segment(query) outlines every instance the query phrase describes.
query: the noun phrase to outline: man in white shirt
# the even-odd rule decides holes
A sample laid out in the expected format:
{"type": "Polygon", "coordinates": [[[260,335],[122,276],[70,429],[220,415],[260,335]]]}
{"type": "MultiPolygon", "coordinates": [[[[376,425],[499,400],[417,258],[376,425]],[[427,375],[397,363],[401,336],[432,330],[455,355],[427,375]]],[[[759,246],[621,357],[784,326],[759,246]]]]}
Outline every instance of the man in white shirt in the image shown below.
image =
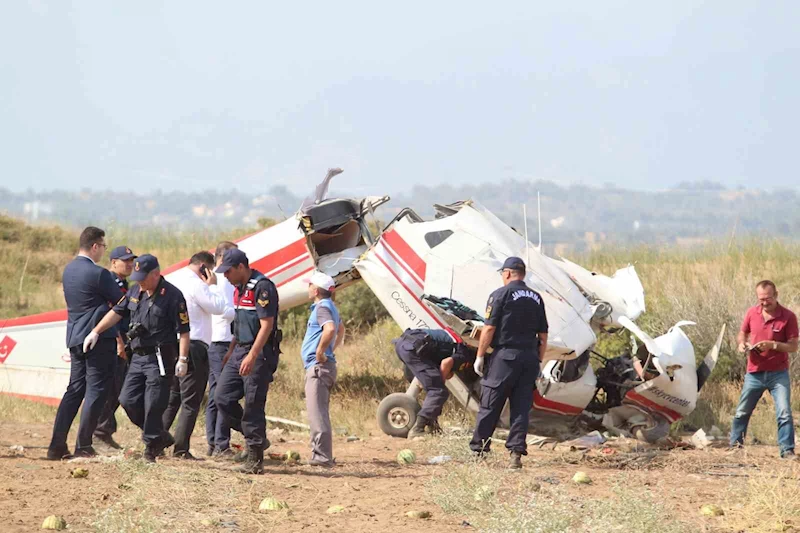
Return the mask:
{"type": "Polygon", "coordinates": [[[170,428],[179,410],[180,414],[175,432],[174,456],[187,459],[196,459],[190,452],[189,441],[195,425],[209,376],[209,363],[208,350],[212,340],[212,315],[222,315],[232,321],[234,314],[234,310],[221,293],[214,270],[214,258],[209,252],[203,251],[193,255],[186,270],[173,280],[173,284],[180,289],[184,296],[191,326],[190,333],[190,351],[187,371],[185,376],[179,378],[175,376],[170,393],[169,405],[162,417],[164,428],[170,428]]]}
{"type": "MultiPolygon", "coordinates": [[[[227,416],[218,411],[215,401],[216,384],[221,371],[224,357],[228,351],[231,342],[233,338],[231,324],[233,320],[233,314],[212,316],[212,341],[208,351],[208,355],[210,371],[208,379],[209,386],[206,410],[206,428],[208,448],[207,455],[224,456],[233,456],[234,452],[230,448],[230,427],[227,416]]],[[[233,308],[234,294],[234,286],[223,276],[219,276],[217,285],[218,291],[225,299],[227,305],[233,308]]],[[[222,241],[217,246],[215,253],[215,259],[216,267],[220,264],[225,251],[229,249],[238,248],[235,243],[228,241],[222,241]]]]}

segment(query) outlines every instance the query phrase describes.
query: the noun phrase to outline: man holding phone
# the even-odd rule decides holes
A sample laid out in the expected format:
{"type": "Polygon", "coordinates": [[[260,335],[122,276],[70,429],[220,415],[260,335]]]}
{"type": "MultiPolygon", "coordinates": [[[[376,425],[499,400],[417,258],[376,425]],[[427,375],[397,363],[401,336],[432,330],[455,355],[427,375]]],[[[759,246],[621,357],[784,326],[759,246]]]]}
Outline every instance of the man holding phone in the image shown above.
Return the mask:
{"type": "Polygon", "coordinates": [[[747,353],[747,370],[741,395],[732,423],[730,445],[735,448],[743,445],[750,417],[763,393],[768,390],[773,397],[778,428],[778,440],[781,457],[795,460],[794,444],[795,440],[790,393],[789,354],[798,351],[798,323],[795,314],[778,303],[778,292],[774,283],[765,279],[756,285],[757,305],[748,309],[737,338],[739,353],[747,353]]]}
{"type": "Polygon", "coordinates": [[[208,350],[212,340],[212,315],[222,315],[232,320],[234,313],[233,307],[227,302],[217,285],[217,278],[213,271],[215,262],[213,255],[204,250],[193,255],[187,268],[173,279],[174,284],[183,293],[190,323],[190,348],[187,372],[184,377],[175,377],[172,384],[168,406],[163,415],[162,421],[165,429],[169,430],[180,409],[175,436],[174,456],[187,459],[196,459],[191,453],[189,443],[199,412],[209,374],[209,363],[208,350]]]}

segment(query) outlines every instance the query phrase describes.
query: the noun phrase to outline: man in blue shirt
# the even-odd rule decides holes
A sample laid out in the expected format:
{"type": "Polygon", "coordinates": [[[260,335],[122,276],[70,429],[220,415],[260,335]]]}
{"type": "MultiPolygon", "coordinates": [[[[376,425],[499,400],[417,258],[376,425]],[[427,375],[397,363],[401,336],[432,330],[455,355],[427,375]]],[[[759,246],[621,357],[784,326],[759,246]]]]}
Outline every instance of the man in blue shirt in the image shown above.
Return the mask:
{"type": "Polygon", "coordinates": [[[117,361],[116,344],[117,328],[111,328],[103,333],[92,348],[84,351],[84,341],[114,303],[123,296],[109,271],[96,264],[103,256],[107,247],[104,230],[91,226],[84,229],[80,236],[80,250],[78,256],[66,266],[62,276],[63,289],[68,311],[67,330],[67,344],[70,354],[70,380],[57,412],[47,458],[51,460],[58,460],[70,457],[66,441],[71,425],[83,401],[83,405],[74,456],[91,457],[97,454],[92,446],[92,437],[105,403],[107,392],[113,378],[117,361]]]}
{"type": "Polygon", "coordinates": [[[338,311],[331,298],[336,283],[331,277],[316,270],[311,277],[303,280],[308,283],[309,296],[314,302],[311,307],[311,312],[301,350],[301,354],[306,372],[305,381],[306,404],[310,428],[312,453],[308,464],[314,466],[330,467],[334,466],[332,446],[332,430],[329,413],[330,392],[336,380],[337,370],[334,350],[343,342],[345,330],[338,311]]]}

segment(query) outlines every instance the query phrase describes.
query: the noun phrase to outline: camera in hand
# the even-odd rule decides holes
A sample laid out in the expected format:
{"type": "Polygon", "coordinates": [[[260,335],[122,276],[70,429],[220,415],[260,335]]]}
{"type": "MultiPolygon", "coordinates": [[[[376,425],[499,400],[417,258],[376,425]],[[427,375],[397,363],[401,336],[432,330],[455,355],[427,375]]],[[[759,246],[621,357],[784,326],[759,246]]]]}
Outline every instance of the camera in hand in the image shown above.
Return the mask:
{"type": "Polygon", "coordinates": [[[138,322],[134,322],[130,324],[129,329],[126,335],[128,342],[129,343],[147,333],[147,329],[142,323],[138,322]]]}

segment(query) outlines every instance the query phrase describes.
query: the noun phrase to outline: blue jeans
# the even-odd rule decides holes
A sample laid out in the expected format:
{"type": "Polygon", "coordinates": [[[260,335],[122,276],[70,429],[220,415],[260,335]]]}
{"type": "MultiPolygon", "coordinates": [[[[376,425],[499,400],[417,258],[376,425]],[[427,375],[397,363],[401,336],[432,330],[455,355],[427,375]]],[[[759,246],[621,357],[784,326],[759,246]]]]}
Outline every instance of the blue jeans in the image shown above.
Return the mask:
{"type": "Polygon", "coordinates": [[[730,440],[731,445],[743,445],[750,417],[754,409],[764,392],[768,390],[774,399],[778,431],[778,441],[781,456],[790,451],[794,451],[794,442],[795,438],[791,408],[790,393],[790,382],[788,370],[782,371],[766,371],[746,374],[740,400],[733,419],[730,440]]]}

